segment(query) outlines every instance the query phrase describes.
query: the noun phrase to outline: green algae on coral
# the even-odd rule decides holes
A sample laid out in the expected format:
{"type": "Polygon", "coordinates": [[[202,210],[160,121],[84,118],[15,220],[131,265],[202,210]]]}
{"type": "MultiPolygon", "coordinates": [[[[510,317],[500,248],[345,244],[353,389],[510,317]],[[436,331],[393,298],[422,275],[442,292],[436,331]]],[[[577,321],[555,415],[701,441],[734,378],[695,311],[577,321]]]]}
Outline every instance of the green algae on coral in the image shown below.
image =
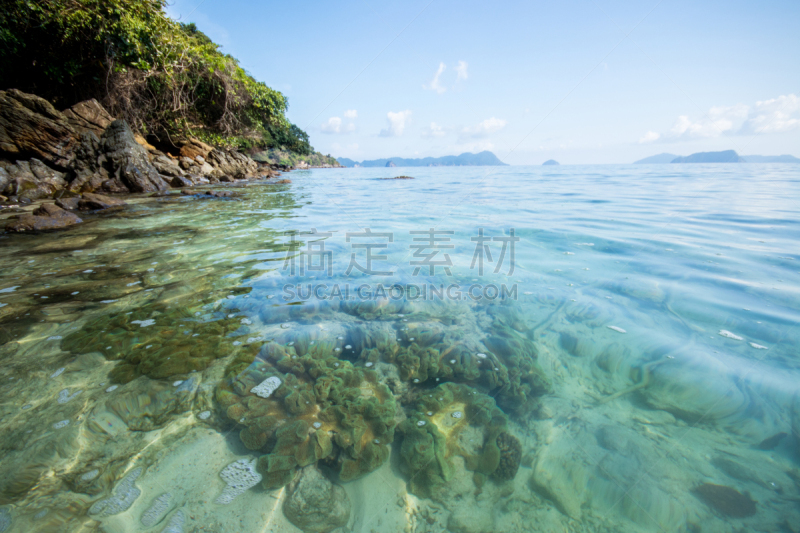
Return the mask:
{"type": "Polygon", "coordinates": [[[453,476],[455,467],[453,460],[457,455],[463,457],[467,469],[475,471],[480,483],[487,477],[493,477],[498,481],[513,479],[519,464],[519,444],[506,444],[517,440],[506,432],[507,418],[490,397],[462,384],[445,383],[422,394],[408,418],[398,426],[404,437],[400,453],[405,471],[409,478],[409,488],[414,494],[425,497],[434,497],[453,476]],[[501,440],[497,438],[502,435],[508,435],[501,440]],[[509,447],[514,450],[509,454],[509,447]]]}
{"type": "Polygon", "coordinates": [[[329,343],[321,342],[305,347],[305,355],[299,355],[293,346],[283,346],[276,343],[267,343],[259,356],[243,369],[244,360],[240,358],[233,361],[226,372],[227,378],[217,387],[216,398],[228,417],[240,428],[240,439],[250,450],[267,452],[258,459],[258,470],[264,477],[262,483],[263,488],[278,488],[292,480],[297,469],[324,459],[334,459],[341,481],[355,479],[378,468],[389,456],[389,446],[394,438],[396,404],[393,396],[386,386],[379,383],[375,371],[356,368],[349,362],[336,359],[329,343]],[[280,379],[280,385],[265,397],[252,393],[253,388],[270,378],[280,379]]]}

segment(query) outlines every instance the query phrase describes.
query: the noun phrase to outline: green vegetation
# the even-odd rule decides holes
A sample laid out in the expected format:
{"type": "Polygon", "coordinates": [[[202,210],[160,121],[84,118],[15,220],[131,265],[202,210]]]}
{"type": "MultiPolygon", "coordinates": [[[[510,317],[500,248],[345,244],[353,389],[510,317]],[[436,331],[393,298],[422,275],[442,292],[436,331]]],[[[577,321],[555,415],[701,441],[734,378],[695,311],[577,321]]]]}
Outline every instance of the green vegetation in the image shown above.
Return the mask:
{"type": "Polygon", "coordinates": [[[226,54],[193,24],[178,24],[164,13],[165,0],[6,0],[0,8],[0,88],[16,88],[45,97],[62,109],[87,98],[98,98],[113,115],[126,118],[133,128],[166,142],[177,136],[192,135],[211,143],[255,152],[269,148],[282,148],[298,154],[313,154],[306,133],[288,121],[285,115],[288,103],[284,95],[251,77],[233,57],[226,54]]]}

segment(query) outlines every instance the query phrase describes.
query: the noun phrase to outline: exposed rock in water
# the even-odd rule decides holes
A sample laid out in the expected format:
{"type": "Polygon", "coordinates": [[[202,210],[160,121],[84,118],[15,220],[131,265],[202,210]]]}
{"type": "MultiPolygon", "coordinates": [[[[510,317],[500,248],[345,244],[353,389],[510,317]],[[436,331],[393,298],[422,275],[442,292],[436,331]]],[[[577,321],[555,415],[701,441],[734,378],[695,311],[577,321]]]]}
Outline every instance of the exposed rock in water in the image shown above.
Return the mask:
{"type": "Polygon", "coordinates": [[[6,231],[17,232],[38,231],[64,228],[82,222],[82,220],[74,214],[67,211],[53,204],[44,204],[30,214],[24,214],[15,219],[12,219],[6,226],[6,231]]]}
{"type": "Polygon", "coordinates": [[[413,177],[404,175],[400,175],[402,176],[398,176],[389,178],[380,178],[378,179],[385,180],[404,179],[416,179],[413,177]]]}
{"type": "Polygon", "coordinates": [[[103,184],[103,188],[113,192],[153,192],[159,190],[164,190],[169,187],[150,162],[145,148],[138,144],[130,127],[125,120],[115,120],[106,130],[101,140],[101,145],[105,153],[105,158],[111,168],[111,181],[103,184]]]}
{"type": "Polygon", "coordinates": [[[120,207],[126,205],[126,202],[120,199],[98,194],[90,193],[84,193],[79,202],[79,208],[82,210],[99,210],[120,207]]]}
{"type": "Polygon", "coordinates": [[[77,103],[62,113],[70,124],[79,134],[85,131],[91,131],[98,137],[102,135],[105,129],[115,120],[96,99],[92,99],[77,103]]]}
{"type": "Polygon", "coordinates": [[[75,196],[73,197],[59,198],[55,203],[57,206],[70,211],[76,210],[79,208],[79,204],[81,200],[81,196],[75,196]]]}
{"type": "Polygon", "coordinates": [[[61,168],[66,168],[73,157],[77,142],[77,134],[64,115],[56,110],[48,101],[35,95],[27,94],[15,89],[0,92],[0,152],[16,157],[34,156],[49,164],[61,168]]]}
{"type": "Polygon", "coordinates": [[[719,512],[727,516],[737,518],[742,518],[752,516],[756,513],[756,502],[751,499],[749,495],[744,495],[730,487],[708,483],[704,483],[691,491],[705,503],[719,512]]]}
{"type": "Polygon", "coordinates": [[[328,479],[324,477],[313,464],[303,469],[297,479],[289,485],[289,494],[283,505],[283,511],[288,520],[306,533],[327,533],[339,527],[345,526],[349,520],[351,504],[348,496],[342,487],[331,483],[328,479]]]}

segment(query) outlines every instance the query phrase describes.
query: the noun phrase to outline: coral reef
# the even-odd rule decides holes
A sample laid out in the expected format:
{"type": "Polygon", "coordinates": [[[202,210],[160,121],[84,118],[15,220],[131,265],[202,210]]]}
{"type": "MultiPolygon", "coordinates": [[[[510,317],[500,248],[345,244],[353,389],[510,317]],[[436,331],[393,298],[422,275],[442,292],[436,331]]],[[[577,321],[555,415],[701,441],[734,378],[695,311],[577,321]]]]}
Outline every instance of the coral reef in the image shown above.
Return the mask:
{"type": "MultiPolygon", "coordinates": [[[[190,309],[181,307],[172,308],[160,304],[141,308],[129,314],[116,314],[93,322],[84,329],[73,332],[62,340],[62,349],[77,354],[92,352],[102,353],[107,359],[120,361],[112,371],[111,378],[116,383],[127,383],[142,375],[155,379],[167,379],[194,371],[203,371],[215,359],[228,354],[231,348],[230,343],[225,337],[240,326],[240,318],[225,318],[209,321],[199,321],[190,309]],[[203,340],[187,342],[189,338],[203,340]]],[[[242,346],[241,351],[256,350],[254,346],[242,346]]]]}
{"type": "Polygon", "coordinates": [[[730,487],[708,483],[704,483],[691,491],[705,503],[717,511],[724,515],[736,518],[742,518],[752,516],[756,513],[756,502],[751,499],[749,495],[744,495],[730,487]]]}
{"type": "Polygon", "coordinates": [[[331,342],[320,341],[313,344],[296,343],[285,347],[275,343],[265,345],[259,357],[249,363],[246,357],[235,357],[227,369],[227,378],[217,388],[216,397],[228,418],[241,427],[239,437],[248,449],[265,452],[258,460],[258,469],[264,475],[263,488],[277,488],[291,481],[298,467],[304,467],[328,458],[335,462],[340,478],[345,481],[354,479],[379,467],[389,456],[389,444],[393,441],[395,424],[395,400],[387,387],[379,383],[377,374],[372,370],[355,368],[350,362],[336,359],[331,342]]]}
{"type": "Polygon", "coordinates": [[[327,533],[335,529],[346,525],[350,515],[351,505],[348,495],[341,486],[332,484],[328,479],[324,477],[313,464],[304,468],[296,479],[289,485],[289,494],[283,505],[283,512],[290,522],[306,533],[327,533]]]}
{"type": "Polygon", "coordinates": [[[381,361],[396,365],[401,379],[414,385],[429,382],[449,381],[467,384],[495,397],[499,406],[506,412],[524,415],[535,410],[539,397],[551,390],[551,384],[536,361],[536,350],[529,334],[523,334],[513,327],[525,328],[524,324],[503,307],[489,309],[490,314],[494,314],[488,336],[480,343],[465,336],[463,327],[448,328],[437,319],[407,319],[398,332],[390,331],[373,331],[357,335],[354,344],[363,362],[375,364],[381,361]]]}
{"type": "Polygon", "coordinates": [[[450,383],[445,383],[421,395],[416,406],[399,428],[403,435],[403,440],[400,453],[406,473],[409,477],[409,490],[415,494],[434,498],[454,473],[454,456],[460,456],[464,458],[467,469],[475,471],[480,476],[491,476],[498,480],[513,479],[520,461],[521,451],[518,441],[506,432],[507,419],[492,398],[465,385],[450,383]]]}

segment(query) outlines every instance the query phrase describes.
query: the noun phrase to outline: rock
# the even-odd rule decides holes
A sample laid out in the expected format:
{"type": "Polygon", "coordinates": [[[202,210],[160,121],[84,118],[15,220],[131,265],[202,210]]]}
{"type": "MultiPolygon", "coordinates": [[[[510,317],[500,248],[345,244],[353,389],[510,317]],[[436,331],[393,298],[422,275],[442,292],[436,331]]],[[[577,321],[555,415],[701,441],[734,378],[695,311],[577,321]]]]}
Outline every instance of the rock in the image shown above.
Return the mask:
{"type": "Polygon", "coordinates": [[[147,141],[143,136],[135,132],[134,137],[135,141],[140,145],[150,152],[156,151],[155,147],[149,143],[147,141]]]}
{"type": "Polygon", "coordinates": [[[194,185],[191,180],[185,177],[180,176],[176,176],[171,179],[170,185],[175,188],[190,187],[194,185]]]}
{"type": "Polygon", "coordinates": [[[162,154],[159,154],[153,159],[152,164],[160,174],[168,176],[177,177],[185,176],[185,172],[180,166],[178,162],[162,154]]]}
{"type": "Polygon", "coordinates": [[[69,185],[69,190],[76,193],[85,192],[91,192],[101,187],[109,178],[108,171],[100,164],[101,148],[100,141],[97,135],[92,131],[84,131],[80,136],[75,158],[72,163],[72,169],[75,175],[69,185]]]}
{"type": "Polygon", "coordinates": [[[242,179],[249,175],[255,174],[258,169],[257,163],[243,154],[233,151],[226,151],[215,149],[205,157],[207,163],[212,167],[227,175],[232,176],[237,179],[242,179]]]}
{"type": "Polygon", "coordinates": [[[4,167],[0,166],[0,194],[4,193],[6,188],[11,182],[11,178],[8,173],[4,167]]]}
{"type": "Polygon", "coordinates": [[[200,165],[200,166],[198,170],[199,173],[203,175],[208,175],[215,170],[212,166],[205,162],[200,165]]]}
{"type": "Polygon", "coordinates": [[[127,205],[122,199],[114,198],[104,195],[89,193],[84,193],[79,202],[79,208],[82,210],[99,210],[112,208],[127,205]]]}
{"type": "Polygon", "coordinates": [[[223,182],[230,183],[234,182],[235,180],[232,176],[224,175],[223,175],[218,178],[219,182],[223,182]]]}
{"type": "Polygon", "coordinates": [[[349,520],[351,504],[346,492],[341,486],[335,485],[322,475],[314,464],[303,468],[298,478],[289,485],[289,494],[283,505],[283,513],[291,523],[307,533],[327,533],[339,527],[345,526],[349,520]]]}
{"type": "Polygon", "coordinates": [[[114,119],[97,100],[92,99],[77,103],[63,112],[63,114],[71,126],[79,133],[87,131],[93,132],[97,137],[101,136],[107,127],[112,123],[114,119]]]}
{"type": "Polygon", "coordinates": [[[180,149],[180,156],[191,159],[195,159],[198,155],[205,159],[212,150],[215,148],[194,138],[189,139],[176,142],[176,144],[180,149]]]}
{"type": "Polygon", "coordinates": [[[78,209],[80,200],[82,199],[78,196],[74,196],[76,197],[59,198],[55,203],[57,206],[67,210],[74,210],[78,209]]]}
{"type": "Polygon", "coordinates": [[[6,231],[17,232],[38,231],[55,229],[59,229],[77,224],[83,221],[74,214],[67,211],[53,204],[44,204],[30,214],[24,214],[15,219],[11,220],[6,226],[6,231]]]}
{"type": "Polygon", "coordinates": [[[63,173],[53,170],[37,159],[32,159],[28,161],[20,161],[5,168],[6,176],[4,189],[6,194],[33,200],[52,197],[54,193],[64,188],[66,184],[63,173]]]}
{"type": "Polygon", "coordinates": [[[11,155],[15,158],[34,156],[49,164],[59,168],[66,168],[72,159],[78,143],[78,135],[65,116],[59,112],[47,101],[42,98],[13,89],[6,91],[0,91],[0,151],[11,155]]]}
{"type": "Polygon", "coordinates": [[[103,184],[103,188],[111,192],[122,190],[133,192],[152,192],[165,189],[169,187],[150,162],[145,148],[138,144],[130,127],[125,120],[115,120],[106,130],[101,140],[101,149],[105,152],[104,157],[111,169],[111,180],[103,184]]]}

